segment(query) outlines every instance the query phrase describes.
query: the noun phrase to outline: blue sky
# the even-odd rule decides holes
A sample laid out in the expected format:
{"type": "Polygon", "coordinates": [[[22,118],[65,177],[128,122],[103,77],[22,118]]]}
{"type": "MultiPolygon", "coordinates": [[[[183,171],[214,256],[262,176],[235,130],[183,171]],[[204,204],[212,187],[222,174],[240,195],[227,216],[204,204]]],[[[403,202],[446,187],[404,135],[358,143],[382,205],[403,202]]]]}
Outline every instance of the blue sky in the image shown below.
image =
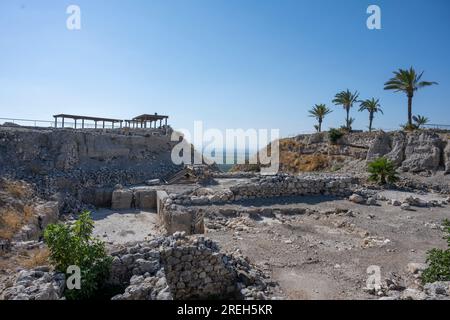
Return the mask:
{"type": "MultiPolygon", "coordinates": [[[[325,103],[335,110],[324,122],[324,128],[342,126],[346,112],[330,103],[334,94],[347,88],[360,91],[362,98],[379,97],[385,114],[375,119],[375,128],[393,129],[406,121],[406,96],[383,91],[383,85],[395,69],[412,66],[425,71],[424,79],[439,82],[439,86],[424,89],[414,98],[413,113],[426,115],[434,123],[450,124],[450,0],[394,0],[384,1],[344,0],[276,0],[73,0],[69,1],[57,0],[1,0],[0,5],[0,118],[52,119],[52,114],[71,113],[110,117],[127,118],[144,113],[168,114],[174,128],[192,128],[194,120],[203,120],[206,128],[279,128],[284,136],[311,130],[316,120],[307,117],[307,110],[317,103],[325,103]],[[79,32],[66,29],[66,7],[71,4],[80,5],[82,28],[79,32]],[[380,5],[382,12],[382,30],[366,29],[367,7],[371,4],[380,5]]],[[[366,129],[369,115],[354,108],[351,115],[356,118],[355,128],[366,129]]]]}

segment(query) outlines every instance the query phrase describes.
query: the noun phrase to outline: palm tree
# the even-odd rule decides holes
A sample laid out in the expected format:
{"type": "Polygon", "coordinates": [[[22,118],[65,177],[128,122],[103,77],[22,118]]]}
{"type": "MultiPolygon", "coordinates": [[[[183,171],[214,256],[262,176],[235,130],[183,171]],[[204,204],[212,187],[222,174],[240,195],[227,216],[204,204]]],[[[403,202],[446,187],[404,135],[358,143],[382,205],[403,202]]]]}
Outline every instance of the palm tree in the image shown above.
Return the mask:
{"type": "Polygon", "coordinates": [[[415,116],[413,116],[413,120],[415,123],[417,127],[417,129],[420,129],[420,127],[429,123],[429,119],[427,117],[419,115],[415,116]]]}
{"type": "Polygon", "coordinates": [[[394,72],[395,76],[385,83],[384,90],[393,90],[396,92],[403,92],[407,94],[408,100],[408,126],[411,127],[413,126],[412,121],[412,100],[414,96],[415,91],[422,88],[436,84],[438,84],[437,82],[421,81],[422,76],[424,72],[418,74],[412,67],[408,70],[400,69],[394,72]]]}
{"type": "Polygon", "coordinates": [[[369,112],[369,132],[373,131],[372,130],[372,125],[375,113],[380,112],[383,114],[379,101],[379,99],[371,98],[373,99],[368,99],[361,101],[360,102],[360,107],[359,112],[366,110],[369,112]]]}
{"type": "Polygon", "coordinates": [[[335,97],[333,101],[332,101],[335,105],[339,105],[343,106],[346,111],[347,114],[346,119],[346,125],[347,129],[350,129],[350,125],[351,127],[349,116],[350,110],[353,106],[354,103],[358,100],[359,94],[358,92],[352,93],[347,89],[346,91],[343,91],[335,95],[335,97]]]}
{"type": "Polygon", "coordinates": [[[321,132],[322,124],[324,117],[328,114],[332,112],[325,104],[316,104],[310,111],[309,109],[310,117],[315,117],[318,121],[317,131],[320,132],[321,132]]]}

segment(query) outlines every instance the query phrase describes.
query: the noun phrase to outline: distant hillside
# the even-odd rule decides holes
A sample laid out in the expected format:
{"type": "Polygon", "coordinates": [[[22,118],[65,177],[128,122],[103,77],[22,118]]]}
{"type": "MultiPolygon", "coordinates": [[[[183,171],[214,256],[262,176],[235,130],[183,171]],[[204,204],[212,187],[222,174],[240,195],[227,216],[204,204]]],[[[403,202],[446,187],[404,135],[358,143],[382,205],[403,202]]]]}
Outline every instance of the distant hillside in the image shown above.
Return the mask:
{"type": "MultiPolygon", "coordinates": [[[[407,132],[398,131],[394,132],[363,132],[347,133],[333,144],[329,139],[328,132],[308,135],[300,135],[293,138],[288,138],[279,140],[280,150],[280,171],[288,173],[323,171],[350,171],[365,170],[365,164],[367,160],[372,160],[378,157],[385,156],[391,160],[403,171],[416,173],[426,171],[436,171],[443,170],[450,174],[450,145],[449,141],[450,133],[430,130],[407,132]]],[[[231,171],[254,171],[259,170],[259,165],[235,165],[231,171]]]]}

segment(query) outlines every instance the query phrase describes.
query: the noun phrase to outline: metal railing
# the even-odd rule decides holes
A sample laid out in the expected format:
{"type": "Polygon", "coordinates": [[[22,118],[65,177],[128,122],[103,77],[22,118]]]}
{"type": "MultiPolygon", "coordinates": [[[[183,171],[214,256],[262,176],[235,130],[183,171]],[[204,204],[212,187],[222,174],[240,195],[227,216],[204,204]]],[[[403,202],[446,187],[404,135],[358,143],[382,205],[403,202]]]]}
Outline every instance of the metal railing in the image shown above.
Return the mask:
{"type": "Polygon", "coordinates": [[[38,120],[25,119],[7,118],[0,118],[0,123],[3,122],[2,124],[5,125],[11,124],[12,126],[16,125],[30,127],[53,127],[54,125],[54,121],[38,120]]]}
{"type": "Polygon", "coordinates": [[[450,125],[438,124],[426,124],[422,126],[429,129],[437,129],[446,130],[450,130],[450,125]]]}

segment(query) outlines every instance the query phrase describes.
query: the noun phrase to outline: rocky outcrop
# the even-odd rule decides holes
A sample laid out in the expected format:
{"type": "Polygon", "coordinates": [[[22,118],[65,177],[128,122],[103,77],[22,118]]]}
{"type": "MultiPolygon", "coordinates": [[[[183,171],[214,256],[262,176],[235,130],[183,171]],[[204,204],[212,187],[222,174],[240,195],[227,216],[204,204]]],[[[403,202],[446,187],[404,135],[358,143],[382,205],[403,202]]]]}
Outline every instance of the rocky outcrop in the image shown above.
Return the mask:
{"type": "Polygon", "coordinates": [[[0,176],[8,175],[17,180],[23,180],[36,184],[38,190],[43,198],[49,198],[57,193],[62,193],[61,199],[64,204],[63,211],[79,211],[81,202],[100,206],[111,204],[112,189],[116,184],[129,185],[143,184],[147,181],[164,177],[181,168],[171,162],[171,151],[176,142],[170,142],[170,134],[166,135],[164,131],[158,129],[136,130],[117,129],[113,130],[95,130],[91,129],[81,130],[44,128],[0,127],[0,176]]]}
{"type": "Polygon", "coordinates": [[[427,170],[437,170],[440,164],[442,141],[437,133],[426,131],[421,132],[415,132],[408,134],[406,140],[405,155],[405,159],[402,163],[401,168],[404,171],[415,172],[419,172],[427,170]]]}
{"type": "Polygon", "coordinates": [[[444,149],[443,153],[444,159],[445,172],[446,174],[450,174],[450,138],[448,137],[447,136],[446,146],[444,149]]]}
{"type": "MultiPolygon", "coordinates": [[[[435,172],[444,169],[450,173],[450,149],[448,145],[449,133],[431,130],[418,130],[411,132],[399,131],[385,132],[381,131],[367,132],[356,132],[346,133],[335,143],[330,143],[326,132],[307,135],[301,135],[291,138],[280,139],[280,171],[286,173],[293,173],[319,171],[334,172],[343,169],[356,173],[367,168],[365,166],[354,167],[355,161],[365,160],[370,161],[383,156],[394,162],[397,167],[409,172],[416,173],[427,171],[435,172]]],[[[259,166],[242,164],[234,166],[232,171],[245,171],[252,172],[259,166]]]]}
{"type": "Polygon", "coordinates": [[[377,134],[375,138],[370,145],[367,154],[367,160],[370,161],[374,160],[387,154],[391,151],[391,139],[390,135],[384,132],[381,132],[377,134]]]}
{"type": "Polygon", "coordinates": [[[405,134],[402,132],[395,132],[391,134],[391,149],[386,155],[386,157],[390,160],[398,167],[401,165],[405,158],[405,145],[406,147],[405,134]]]}
{"type": "Polygon", "coordinates": [[[60,300],[63,296],[64,289],[66,284],[65,281],[65,274],[50,272],[49,267],[41,267],[31,270],[24,270],[20,271],[17,278],[13,284],[3,292],[3,298],[6,300],[60,300]]]}

